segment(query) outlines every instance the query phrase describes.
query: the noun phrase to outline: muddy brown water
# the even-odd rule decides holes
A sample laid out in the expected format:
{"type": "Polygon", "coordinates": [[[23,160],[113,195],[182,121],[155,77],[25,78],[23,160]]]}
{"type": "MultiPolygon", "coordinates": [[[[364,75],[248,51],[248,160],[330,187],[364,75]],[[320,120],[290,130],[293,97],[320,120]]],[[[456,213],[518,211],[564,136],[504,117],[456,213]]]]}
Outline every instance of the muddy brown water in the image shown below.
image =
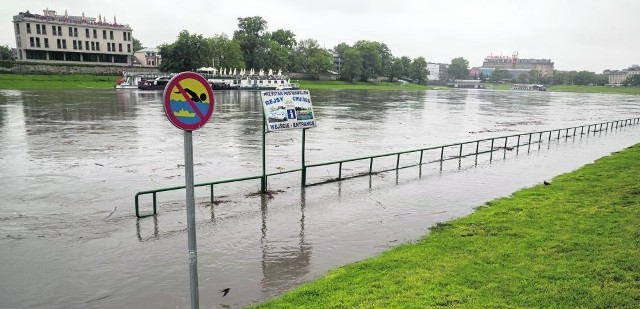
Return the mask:
{"type": "MultiPolygon", "coordinates": [[[[134,195],[140,191],[184,184],[182,132],[171,125],[164,115],[160,93],[129,90],[23,91],[0,90],[0,279],[0,308],[188,308],[190,301],[184,191],[159,193],[158,217],[134,218],[134,195]]],[[[548,142],[518,151],[495,152],[490,162],[488,154],[406,169],[301,189],[299,174],[295,173],[269,178],[273,196],[258,196],[259,180],[215,186],[216,202],[212,207],[207,189],[196,188],[196,210],[200,305],[204,308],[239,307],[268,299],[341,265],[370,257],[401,243],[419,239],[433,224],[468,214],[484,202],[542,182],[638,142],[640,127],[636,125],[548,142]],[[225,297],[218,291],[231,288],[225,297]]],[[[306,158],[309,164],[527,132],[569,127],[640,116],[640,96],[471,90],[456,91],[402,92],[317,90],[311,93],[318,126],[307,131],[306,158]]],[[[195,182],[260,175],[261,171],[261,109],[258,92],[217,92],[215,112],[209,124],[194,133],[195,182]]],[[[267,172],[300,168],[301,131],[267,133],[267,172]]],[[[337,165],[309,170],[310,182],[337,177],[337,165]]],[[[343,173],[357,173],[358,165],[345,164],[343,173]]],[[[141,198],[143,211],[150,211],[150,197],[141,198]]],[[[375,164],[394,165],[395,158],[375,164]]]]}

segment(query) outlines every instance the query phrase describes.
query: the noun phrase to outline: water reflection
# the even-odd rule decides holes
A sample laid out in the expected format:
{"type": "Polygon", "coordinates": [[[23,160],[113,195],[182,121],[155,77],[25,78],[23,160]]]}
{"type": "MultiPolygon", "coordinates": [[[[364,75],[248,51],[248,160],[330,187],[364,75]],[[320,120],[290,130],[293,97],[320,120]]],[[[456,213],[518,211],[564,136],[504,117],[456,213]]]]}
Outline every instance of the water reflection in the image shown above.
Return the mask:
{"type": "MultiPolygon", "coordinates": [[[[0,223],[0,255],[15,267],[0,269],[0,290],[6,291],[0,299],[0,307],[82,307],[108,308],[119,307],[183,307],[189,302],[184,253],[186,246],[184,191],[159,193],[159,216],[137,220],[134,215],[133,198],[137,191],[183,185],[183,134],[165,119],[161,91],[103,91],[0,91],[0,223]]],[[[238,307],[262,300],[341,265],[375,255],[386,248],[423,235],[429,225],[467,213],[477,204],[565,172],[637,141],[638,126],[594,132],[594,127],[561,132],[561,142],[548,143],[549,133],[520,137],[521,146],[511,149],[517,137],[495,141],[494,148],[504,147],[490,154],[458,158],[460,148],[425,151],[424,161],[432,164],[300,189],[298,177],[289,175],[270,179],[270,189],[283,191],[272,199],[246,194],[259,190],[259,181],[216,187],[216,203],[210,204],[209,191],[197,191],[196,210],[201,288],[206,291],[234,288],[224,299],[216,293],[202,293],[202,305],[212,307],[222,303],[238,307]],[[441,154],[450,160],[440,163],[441,154]]],[[[534,132],[640,115],[639,96],[526,93],[469,90],[391,92],[318,90],[311,93],[319,126],[306,132],[307,163],[317,163],[489,138],[515,132],[534,132]]],[[[262,111],[258,92],[216,91],[216,108],[209,124],[194,133],[195,182],[261,174],[262,111]]],[[[267,134],[267,172],[299,168],[300,131],[267,134]]],[[[313,169],[315,179],[336,178],[339,171],[335,166],[313,169]]],[[[395,158],[375,162],[376,169],[395,164],[395,158]]],[[[343,173],[357,173],[359,166],[347,165],[343,173]]],[[[475,145],[464,145],[463,153],[473,152],[475,145]]],[[[491,142],[483,142],[479,149],[488,150],[491,142]]],[[[402,156],[402,164],[418,158],[402,156]]],[[[142,208],[149,210],[150,196],[142,208]]]]}

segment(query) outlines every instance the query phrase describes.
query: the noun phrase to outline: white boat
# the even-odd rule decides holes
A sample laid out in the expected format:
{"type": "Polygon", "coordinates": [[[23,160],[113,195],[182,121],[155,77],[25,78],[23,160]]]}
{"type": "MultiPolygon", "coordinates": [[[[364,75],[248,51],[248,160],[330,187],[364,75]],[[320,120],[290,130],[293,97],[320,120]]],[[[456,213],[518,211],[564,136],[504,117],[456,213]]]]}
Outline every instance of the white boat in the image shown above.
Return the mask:
{"type": "Polygon", "coordinates": [[[206,74],[200,73],[206,78],[208,82],[214,90],[280,90],[299,89],[299,84],[290,82],[290,78],[283,75],[251,75],[220,75],[206,74]]]}
{"type": "Polygon", "coordinates": [[[170,74],[162,73],[142,73],[128,72],[124,72],[122,77],[116,81],[115,89],[139,89],[140,82],[148,80],[154,80],[160,77],[172,76],[170,74]]]}

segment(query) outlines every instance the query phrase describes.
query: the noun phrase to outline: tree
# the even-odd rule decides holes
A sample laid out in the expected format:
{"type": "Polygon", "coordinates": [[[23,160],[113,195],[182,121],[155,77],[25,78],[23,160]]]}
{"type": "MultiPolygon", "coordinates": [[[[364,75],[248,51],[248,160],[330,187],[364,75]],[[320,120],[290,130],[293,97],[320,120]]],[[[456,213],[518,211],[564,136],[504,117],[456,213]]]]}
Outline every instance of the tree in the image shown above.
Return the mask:
{"type": "Polygon", "coordinates": [[[210,65],[217,68],[223,67],[224,68],[244,68],[245,64],[239,42],[238,41],[229,39],[224,33],[207,39],[206,38],[209,49],[207,57],[210,62],[210,65]]]}
{"type": "Polygon", "coordinates": [[[457,57],[457,58],[452,59],[449,68],[449,75],[453,77],[455,79],[464,79],[468,77],[469,75],[469,62],[465,59],[461,57],[457,57]]]}
{"type": "Polygon", "coordinates": [[[427,64],[426,60],[422,57],[419,57],[414,59],[411,65],[411,77],[413,80],[417,80],[417,84],[421,84],[427,79],[428,73],[427,69],[427,64]]]}
{"type": "Polygon", "coordinates": [[[499,69],[495,69],[491,74],[489,78],[490,81],[493,82],[500,82],[510,79],[509,73],[507,71],[499,69]]]}
{"type": "Polygon", "coordinates": [[[392,57],[391,62],[391,64],[389,74],[389,81],[393,81],[394,79],[399,78],[402,76],[403,70],[403,65],[401,59],[401,58],[396,57],[392,57]]]}
{"type": "Polygon", "coordinates": [[[170,72],[195,71],[198,68],[210,63],[209,52],[210,50],[209,45],[202,35],[189,34],[188,30],[183,30],[179,35],[177,41],[171,44],[164,44],[159,47],[159,52],[162,56],[163,60],[160,66],[160,70],[170,72]]]}
{"type": "Polygon", "coordinates": [[[409,57],[405,56],[400,57],[400,61],[402,65],[403,70],[401,76],[402,77],[409,78],[411,74],[410,69],[411,71],[411,65],[412,61],[409,57]]]}
{"type": "Polygon", "coordinates": [[[0,45],[0,60],[13,60],[13,55],[10,48],[6,45],[0,45]]]}
{"type": "Polygon", "coordinates": [[[528,73],[528,81],[531,83],[539,83],[540,72],[536,70],[530,70],[528,73]]]}
{"type": "Polygon", "coordinates": [[[381,71],[382,64],[382,60],[381,56],[379,52],[379,47],[377,42],[374,42],[361,40],[355,43],[354,46],[360,53],[362,60],[362,66],[360,74],[360,78],[362,81],[366,81],[370,78],[374,78],[378,76],[377,74],[381,71]]]}
{"type": "Polygon", "coordinates": [[[356,48],[351,47],[344,49],[344,64],[342,68],[341,73],[342,78],[349,80],[352,83],[356,77],[361,75],[362,65],[362,57],[359,51],[356,48]]]}
{"type": "Polygon", "coordinates": [[[133,47],[133,52],[138,51],[144,48],[142,44],[139,40],[134,37],[133,39],[132,37],[133,47]]]}
{"type": "Polygon", "coordinates": [[[595,79],[595,73],[593,72],[585,71],[581,71],[576,73],[573,77],[573,84],[578,85],[587,85],[592,84],[595,79]]]}
{"type": "Polygon", "coordinates": [[[624,80],[623,85],[626,86],[640,86],[640,74],[634,74],[629,76],[624,80]]]}
{"type": "Polygon", "coordinates": [[[264,36],[267,26],[267,22],[261,16],[238,18],[238,30],[234,31],[233,38],[239,42],[247,68],[258,68],[262,65],[256,61],[256,54],[259,54],[262,50],[268,47],[267,39],[264,36]]]}
{"type": "Polygon", "coordinates": [[[333,59],[331,55],[319,45],[317,41],[313,39],[307,39],[299,42],[293,54],[294,61],[307,76],[308,78],[317,79],[321,73],[323,73],[333,68],[333,59]]]}
{"type": "Polygon", "coordinates": [[[290,50],[294,48],[297,44],[297,42],[295,39],[295,35],[292,31],[288,30],[279,29],[270,34],[270,40],[274,41],[290,50]]]}

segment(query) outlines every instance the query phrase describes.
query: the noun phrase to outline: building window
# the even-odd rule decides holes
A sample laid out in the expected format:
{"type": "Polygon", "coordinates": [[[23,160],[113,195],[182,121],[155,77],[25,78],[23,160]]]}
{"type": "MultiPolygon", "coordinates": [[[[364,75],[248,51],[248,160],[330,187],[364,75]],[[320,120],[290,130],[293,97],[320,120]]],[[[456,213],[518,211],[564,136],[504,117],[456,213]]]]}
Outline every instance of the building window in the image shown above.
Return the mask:
{"type": "Polygon", "coordinates": [[[96,39],[97,39],[97,29],[93,29],[93,38],[96,39]]]}
{"type": "Polygon", "coordinates": [[[127,44],[127,52],[130,53],[131,53],[131,44],[127,44]]]}
{"type": "Polygon", "coordinates": [[[48,49],[49,47],[49,43],[48,38],[44,38],[44,47],[48,49]]]}
{"type": "Polygon", "coordinates": [[[41,47],[40,42],[40,38],[37,38],[35,39],[36,43],[36,47],[39,48],[41,47]]]}
{"type": "Polygon", "coordinates": [[[90,38],[89,29],[87,29],[89,28],[85,29],[85,32],[86,38],[90,38]]]}
{"type": "Polygon", "coordinates": [[[91,44],[91,49],[92,51],[95,50],[95,42],[92,41],[91,44]]]}
{"type": "Polygon", "coordinates": [[[30,37],[30,47],[35,47],[35,45],[34,38],[32,37],[30,37]]]}
{"type": "Polygon", "coordinates": [[[42,27],[42,34],[45,35],[47,34],[46,27],[46,25],[42,25],[41,29],[42,27]]]}
{"type": "Polygon", "coordinates": [[[62,48],[61,41],[61,39],[57,39],[57,48],[60,49],[62,48]]]}
{"type": "Polygon", "coordinates": [[[26,25],[27,33],[31,33],[31,30],[30,23],[26,23],[26,25]]]}
{"type": "Polygon", "coordinates": [[[112,47],[112,51],[115,52],[116,50],[115,43],[111,43],[112,47]]]}
{"type": "Polygon", "coordinates": [[[76,40],[73,40],[72,44],[73,42],[73,49],[76,50],[77,50],[77,44],[76,40]]]}
{"type": "Polygon", "coordinates": [[[82,47],[82,41],[80,40],[76,41],[78,42],[78,49],[80,50],[84,49],[82,47]]]}
{"type": "Polygon", "coordinates": [[[122,52],[122,43],[118,43],[118,51],[121,52],[122,52]]]}
{"type": "Polygon", "coordinates": [[[69,37],[73,37],[73,27],[68,27],[69,33],[69,37]]]}
{"type": "Polygon", "coordinates": [[[90,50],[90,46],[89,48],[90,44],[89,46],[89,41],[85,41],[85,48],[86,50],[90,50]]]}
{"type": "Polygon", "coordinates": [[[55,36],[57,36],[56,26],[52,26],[52,34],[55,36]]]}
{"type": "Polygon", "coordinates": [[[74,29],[74,37],[78,37],[78,29],[74,27],[73,31],[74,29]]]}
{"type": "Polygon", "coordinates": [[[108,50],[106,51],[111,52],[111,46],[108,42],[107,44],[108,50]]]}
{"type": "Polygon", "coordinates": [[[15,26],[16,30],[16,34],[19,35],[20,35],[20,25],[16,23],[15,26]]]}
{"type": "Polygon", "coordinates": [[[61,26],[57,26],[58,36],[62,36],[62,33],[61,26]]]}
{"type": "Polygon", "coordinates": [[[40,24],[36,24],[36,32],[37,34],[41,34],[41,29],[40,24]]]}
{"type": "Polygon", "coordinates": [[[67,49],[66,39],[62,39],[62,47],[63,49],[67,49]]]}
{"type": "Polygon", "coordinates": [[[114,35],[113,31],[110,31],[109,36],[110,34],[110,40],[114,40],[114,35]]]}
{"type": "Polygon", "coordinates": [[[103,39],[106,40],[107,38],[107,34],[106,30],[103,30],[103,39]]]}
{"type": "Polygon", "coordinates": [[[100,50],[100,46],[99,42],[96,42],[96,50],[99,51],[100,50]]]}

